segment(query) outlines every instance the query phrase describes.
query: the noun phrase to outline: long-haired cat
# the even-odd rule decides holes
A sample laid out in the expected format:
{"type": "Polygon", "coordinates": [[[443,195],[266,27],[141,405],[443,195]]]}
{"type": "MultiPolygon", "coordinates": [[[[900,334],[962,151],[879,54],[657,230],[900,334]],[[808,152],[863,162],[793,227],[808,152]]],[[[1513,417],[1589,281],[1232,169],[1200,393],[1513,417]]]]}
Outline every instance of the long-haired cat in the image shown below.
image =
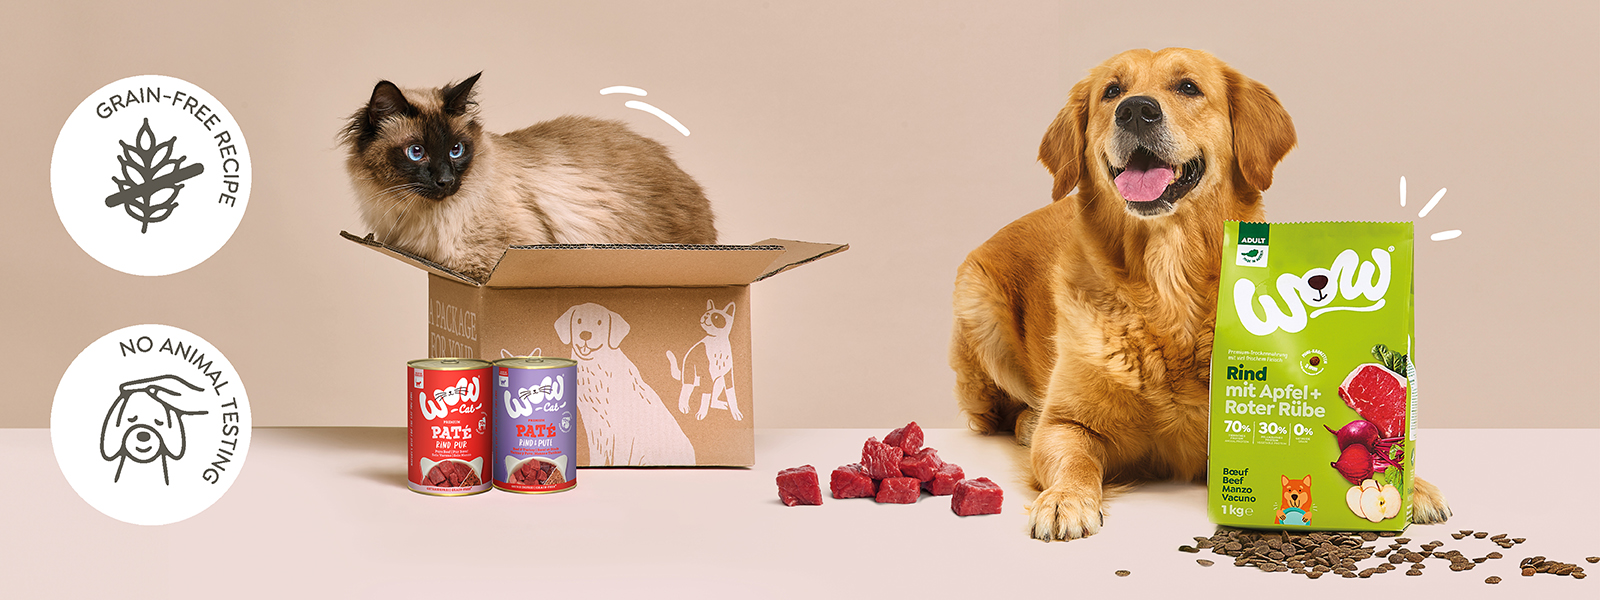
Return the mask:
{"type": "Polygon", "coordinates": [[[341,138],[349,153],[346,165],[357,193],[360,216],[379,241],[428,259],[479,281],[484,282],[509,245],[563,243],[666,243],[715,244],[717,236],[710,207],[700,186],[677,166],[663,145],[637,134],[619,122],[568,115],[502,135],[482,130],[473,90],[481,72],[461,82],[434,89],[402,89],[387,80],[377,83],[367,104],[351,116],[341,138]]]}

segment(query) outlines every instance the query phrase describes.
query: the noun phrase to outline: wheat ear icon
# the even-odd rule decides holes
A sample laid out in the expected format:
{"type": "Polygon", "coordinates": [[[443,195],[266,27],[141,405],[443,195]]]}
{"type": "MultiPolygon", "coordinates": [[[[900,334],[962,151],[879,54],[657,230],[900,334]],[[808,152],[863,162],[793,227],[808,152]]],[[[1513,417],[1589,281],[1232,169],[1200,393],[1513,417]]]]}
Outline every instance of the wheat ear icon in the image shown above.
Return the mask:
{"type": "Polygon", "coordinates": [[[204,165],[198,163],[183,165],[186,156],[171,158],[176,136],[158,144],[147,117],[136,135],[133,146],[121,140],[122,154],[116,158],[121,166],[121,177],[113,176],[111,180],[118,185],[119,191],[105,198],[106,207],[123,206],[128,215],[141,223],[141,233],[146,233],[150,224],[166,220],[178,206],[176,199],[183,186],[183,182],[204,172],[204,165]]]}

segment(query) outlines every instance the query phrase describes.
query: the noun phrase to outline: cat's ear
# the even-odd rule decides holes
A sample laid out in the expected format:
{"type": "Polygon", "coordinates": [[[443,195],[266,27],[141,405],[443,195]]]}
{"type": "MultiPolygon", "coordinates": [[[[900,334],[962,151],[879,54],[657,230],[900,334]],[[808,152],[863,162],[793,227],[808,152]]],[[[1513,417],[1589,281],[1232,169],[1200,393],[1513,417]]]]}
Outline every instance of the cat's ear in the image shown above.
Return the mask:
{"type": "Polygon", "coordinates": [[[415,114],[415,109],[405,98],[401,90],[391,82],[385,80],[380,82],[375,86],[367,107],[367,120],[370,128],[376,130],[378,125],[386,119],[398,114],[411,115],[415,114]]]}
{"type": "Polygon", "coordinates": [[[728,316],[733,316],[735,311],[735,303],[731,302],[727,305],[724,311],[728,316]]]}
{"type": "Polygon", "coordinates": [[[716,308],[713,300],[709,299],[707,301],[706,310],[709,311],[715,310],[716,308]]]}
{"type": "Polygon", "coordinates": [[[473,88],[482,73],[480,72],[459,83],[445,86],[441,91],[445,114],[452,116],[458,116],[463,114],[475,103],[473,88]]]}

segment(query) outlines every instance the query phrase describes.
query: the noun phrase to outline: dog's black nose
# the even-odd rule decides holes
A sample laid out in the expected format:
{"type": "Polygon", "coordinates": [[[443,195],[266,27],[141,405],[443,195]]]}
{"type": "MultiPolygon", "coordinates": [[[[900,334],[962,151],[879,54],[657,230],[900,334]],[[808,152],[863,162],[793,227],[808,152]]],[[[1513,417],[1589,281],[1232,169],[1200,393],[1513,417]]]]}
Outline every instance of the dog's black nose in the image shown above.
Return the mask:
{"type": "Polygon", "coordinates": [[[136,438],[141,442],[148,442],[151,436],[149,432],[145,431],[141,431],[136,434],[136,438]]]}
{"type": "Polygon", "coordinates": [[[1115,113],[1115,122],[1118,127],[1137,134],[1162,121],[1163,115],[1160,105],[1152,98],[1148,96],[1134,96],[1126,99],[1119,104],[1115,113]]]}

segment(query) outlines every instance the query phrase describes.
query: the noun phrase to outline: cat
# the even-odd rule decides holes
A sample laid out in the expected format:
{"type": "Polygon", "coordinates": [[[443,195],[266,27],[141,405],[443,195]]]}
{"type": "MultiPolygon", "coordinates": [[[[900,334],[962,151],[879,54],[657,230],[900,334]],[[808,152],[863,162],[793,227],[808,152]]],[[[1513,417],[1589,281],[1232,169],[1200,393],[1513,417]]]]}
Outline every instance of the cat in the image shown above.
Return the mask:
{"type": "Polygon", "coordinates": [[[580,116],[564,116],[502,135],[486,132],[479,120],[474,89],[481,74],[435,89],[402,89],[387,80],[377,83],[367,104],[351,116],[340,141],[348,150],[346,167],[358,196],[358,213],[378,240],[484,283],[509,245],[567,243],[715,244],[717,238],[712,211],[701,187],[672,160],[665,146],[633,132],[620,122],[580,116]]]}
{"type": "Polygon", "coordinates": [[[699,325],[708,334],[688,350],[681,366],[671,350],[666,351],[673,379],[682,382],[678,404],[681,413],[687,414],[689,410],[689,399],[692,393],[701,383],[700,374],[705,373],[711,377],[712,390],[708,393],[701,394],[701,401],[696,416],[696,420],[703,420],[714,403],[720,407],[721,401],[717,399],[726,393],[726,405],[733,419],[739,421],[743,416],[738,407],[735,391],[730,373],[733,365],[733,354],[729,338],[735,311],[735,304],[731,302],[723,309],[718,309],[712,300],[707,300],[707,311],[701,315],[699,325]],[[703,349],[706,362],[690,364],[696,346],[703,349]]]}

